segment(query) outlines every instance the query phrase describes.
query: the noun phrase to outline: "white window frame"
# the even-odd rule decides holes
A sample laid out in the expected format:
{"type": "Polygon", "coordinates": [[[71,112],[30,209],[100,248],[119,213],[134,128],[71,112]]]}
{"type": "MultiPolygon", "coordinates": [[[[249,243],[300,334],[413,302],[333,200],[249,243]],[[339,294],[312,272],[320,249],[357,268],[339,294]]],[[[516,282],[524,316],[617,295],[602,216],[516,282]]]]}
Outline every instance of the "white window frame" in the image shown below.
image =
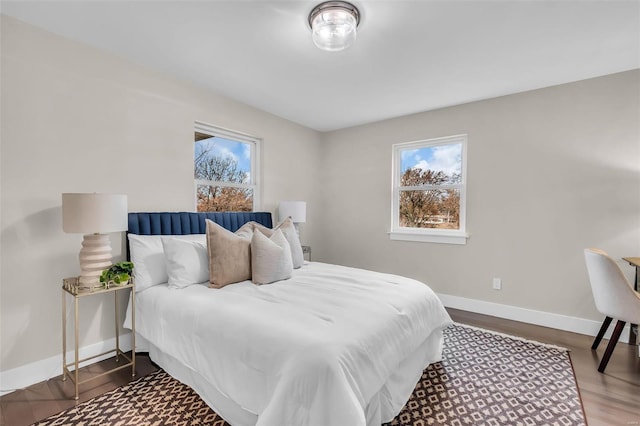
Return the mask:
{"type": "MultiPolygon", "coordinates": [[[[253,199],[252,211],[262,211],[261,178],[261,170],[260,166],[261,158],[261,139],[250,135],[216,126],[204,122],[196,121],[194,127],[195,132],[206,134],[211,136],[250,144],[251,150],[251,171],[250,169],[251,182],[247,184],[243,184],[230,182],[212,181],[200,179],[194,179],[194,211],[197,210],[197,185],[228,187],[252,189],[253,199]]],[[[192,148],[195,152],[195,141],[192,148]]]]}
{"type": "Polygon", "coordinates": [[[466,169],[467,161],[467,134],[394,144],[392,148],[392,178],[391,229],[389,233],[391,240],[397,240],[452,244],[465,244],[469,236],[466,232],[466,203],[467,173],[466,169]],[[456,230],[425,228],[401,227],[399,223],[399,208],[400,192],[406,190],[427,190],[429,189],[458,189],[460,193],[460,229],[456,230]],[[410,186],[401,187],[401,152],[405,150],[446,145],[461,144],[462,148],[461,182],[457,184],[410,186]]]}

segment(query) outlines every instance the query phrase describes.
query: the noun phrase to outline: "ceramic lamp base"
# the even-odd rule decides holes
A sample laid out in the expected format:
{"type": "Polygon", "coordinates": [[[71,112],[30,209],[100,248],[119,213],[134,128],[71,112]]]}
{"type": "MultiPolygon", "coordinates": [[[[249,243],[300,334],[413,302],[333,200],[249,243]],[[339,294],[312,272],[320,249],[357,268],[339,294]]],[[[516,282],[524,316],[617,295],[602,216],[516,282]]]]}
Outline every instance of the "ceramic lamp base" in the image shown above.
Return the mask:
{"type": "Polygon", "coordinates": [[[109,268],[112,264],[112,251],[109,236],[105,234],[89,234],[84,236],[79,256],[81,271],[79,281],[81,285],[95,285],[99,283],[100,276],[103,270],[109,268]]]}

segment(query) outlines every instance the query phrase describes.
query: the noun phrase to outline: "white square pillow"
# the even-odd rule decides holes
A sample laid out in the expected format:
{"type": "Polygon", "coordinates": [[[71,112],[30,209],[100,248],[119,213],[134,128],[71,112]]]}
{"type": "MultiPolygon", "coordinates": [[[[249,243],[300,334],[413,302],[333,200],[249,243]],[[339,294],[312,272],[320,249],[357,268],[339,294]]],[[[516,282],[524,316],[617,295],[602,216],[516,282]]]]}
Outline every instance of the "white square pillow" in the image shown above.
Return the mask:
{"type": "Polygon", "coordinates": [[[287,279],[292,276],[293,267],[289,243],[283,234],[281,230],[276,230],[270,238],[266,236],[257,229],[252,236],[251,245],[251,255],[252,281],[256,284],[268,284],[273,282],[287,279]]]}
{"type": "Polygon", "coordinates": [[[298,233],[290,217],[288,217],[273,229],[270,229],[260,224],[253,222],[255,229],[259,230],[269,238],[275,230],[280,229],[283,233],[290,246],[292,257],[293,268],[296,269],[301,268],[304,264],[304,256],[298,233]]]}
{"type": "Polygon", "coordinates": [[[134,264],[133,277],[134,275],[136,286],[136,292],[142,291],[152,286],[168,282],[168,276],[162,241],[163,238],[175,238],[206,242],[206,236],[203,234],[179,235],[172,236],[162,235],[146,235],[128,234],[130,254],[130,259],[134,264]]]}
{"type": "Polygon", "coordinates": [[[204,283],[209,281],[209,272],[207,246],[205,242],[199,241],[193,241],[177,238],[163,238],[162,241],[167,270],[169,287],[179,289],[187,287],[194,284],[204,283]]]}

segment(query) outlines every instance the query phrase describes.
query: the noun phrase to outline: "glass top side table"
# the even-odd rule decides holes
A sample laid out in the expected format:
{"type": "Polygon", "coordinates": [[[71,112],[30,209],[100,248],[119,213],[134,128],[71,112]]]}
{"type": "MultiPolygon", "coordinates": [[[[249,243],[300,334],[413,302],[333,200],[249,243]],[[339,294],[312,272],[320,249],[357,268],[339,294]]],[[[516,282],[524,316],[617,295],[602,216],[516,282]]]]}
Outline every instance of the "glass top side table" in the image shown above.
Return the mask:
{"type": "Polygon", "coordinates": [[[68,376],[75,385],[75,400],[79,400],[79,385],[119,370],[131,367],[132,377],[135,377],[135,285],[133,281],[123,285],[104,287],[82,287],[77,277],[63,279],[62,294],[62,341],[63,371],[62,378],[65,382],[68,376]],[[79,360],[79,301],[83,298],[99,295],[113,292],[115,309],[115,328],[116,348],[111,350],[79,360]],[[130,357],[123,353],[120,348],[118,292],[128,289],[131,291],[132,322],[132,352],[130,357]],[[80,363],[114,353],[116,362],[120,363],[122,358],[125,361],[118,366],[84,380],[79,380],[79,373],[80,363]],[[68,295],[73,296],[74,310],[74,361],[67,364],[67,327],[66,300],[68,295]],[[73,371],[69,369],[73,366],[73,371]]]}

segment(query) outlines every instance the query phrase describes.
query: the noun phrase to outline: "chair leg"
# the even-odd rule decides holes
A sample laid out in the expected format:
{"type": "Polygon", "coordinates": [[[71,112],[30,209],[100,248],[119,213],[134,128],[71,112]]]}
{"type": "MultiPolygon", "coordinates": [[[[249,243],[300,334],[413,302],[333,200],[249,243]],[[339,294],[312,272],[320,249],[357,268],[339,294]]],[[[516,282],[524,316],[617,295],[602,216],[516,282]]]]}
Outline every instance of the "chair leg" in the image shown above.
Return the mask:
{"type": "Polygon", "coordinates": [[[621,334],[626,323],[625,321],[618,320],[602,359],[598,368],[599,373],[603,373],[607,365],[615,347],[618,340],[621,334]]]}
{"type": "Polygon", "coordinates": [[[606,316],[596,337],[592,345],[591,349],[594,350],[598,347],[605,333],[610,325],[612,321],[611,317],[606,316]]]}

